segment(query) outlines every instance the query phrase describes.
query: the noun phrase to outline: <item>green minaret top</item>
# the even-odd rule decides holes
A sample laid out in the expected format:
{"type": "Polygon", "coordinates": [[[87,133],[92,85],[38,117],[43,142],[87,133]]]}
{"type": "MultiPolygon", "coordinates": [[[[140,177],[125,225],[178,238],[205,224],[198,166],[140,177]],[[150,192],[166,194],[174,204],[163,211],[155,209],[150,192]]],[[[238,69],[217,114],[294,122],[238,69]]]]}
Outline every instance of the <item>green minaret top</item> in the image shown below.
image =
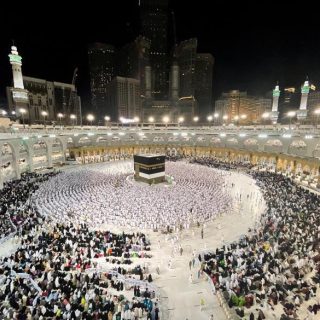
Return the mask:
{"type": "Polygon", "coordinates": [[[22,57],[18,54],[17,47],[15,46],[11,46],[11,54],[7,55],[9,56],[10,63],[13,64],[17,64],[22,65],[22,57]]]}

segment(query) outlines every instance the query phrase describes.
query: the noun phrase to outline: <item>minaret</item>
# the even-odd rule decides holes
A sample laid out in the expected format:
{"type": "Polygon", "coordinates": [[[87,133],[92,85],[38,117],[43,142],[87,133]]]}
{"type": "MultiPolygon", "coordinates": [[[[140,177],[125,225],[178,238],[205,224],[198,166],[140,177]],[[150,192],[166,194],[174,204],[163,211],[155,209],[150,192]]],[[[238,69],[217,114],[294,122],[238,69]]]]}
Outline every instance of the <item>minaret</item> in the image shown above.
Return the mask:
{"type": "MultiPolygon", "coordinates": [[[[22,70],[21,65],[22,67],[22,57],[18,54],[17,47],[13,45],[11,48],[11,54],[8,54],[10,63],[12,66],[13,82],[13,86],[11,89],[14,110],[17,116],[20,116],[20,108],[24,108],[26,113],[28,110],[29,102],[28,91],[24,89],[22,70]]],[[[26,119],[30,115],[26,114],[26,119]]]]}
{"type": "Polygon", "coordinates": [[[279,98],[280,94],[279,85],[277,84],[274,89],[273,92],[273,97],[272,110],[270,114],[270,118],[272,122],[277,122],[278,120],[279,113],[278,108],[279,98]]]}
{"type": "Polygon", "coordinates": [[[22,58],[18,53],[17,48],[16,46],[12,46],[11,49],[11,54],[9,54],[9,57],[10,63],[12,66],[13,78],[14,88],[17,88],[24,89],[22,71],[22,67],[21,69],[22,63],[22,58]]]}
{"type": "Polygon", "coordinates": [[[301,88],[301,100],[299,109],[297,113],[297,116],[298,120],[305,120],[307,116],[307,104],[308,96],[310,88],[308,77],[301,88]]]}

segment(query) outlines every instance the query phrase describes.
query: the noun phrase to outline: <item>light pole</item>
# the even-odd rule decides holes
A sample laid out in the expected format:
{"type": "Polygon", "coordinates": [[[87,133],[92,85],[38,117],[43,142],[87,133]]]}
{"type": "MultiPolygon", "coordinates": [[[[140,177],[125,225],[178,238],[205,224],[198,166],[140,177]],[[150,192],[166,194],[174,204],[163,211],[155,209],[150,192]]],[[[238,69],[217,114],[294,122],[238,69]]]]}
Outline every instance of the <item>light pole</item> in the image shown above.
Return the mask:
{"type": "Polygon", "coordinates": [[[234,118],[234,119],[236,122],[236,126],[238,126],[239,121],[239,117],[237,114],[234,118]]]}
{"type": "Polygon", "coordinates": [[[166,129],[168,124],[169,123],[170,119],[168,116],[164,116],[163,119],[162,119],[165,124],[166,129]]]}
{"type": "Polygon", "coordinates": [[[153,116],[149,116],[148,121],[149,123],[153,124],[153,128],[155,126],[154,123],[155,120],[153,116]]]}
{"type": "Polygon", "coordinates": [[[61,121],[61,120],[64,116],[62,113],[58,113],[57,116],[59,119],[60,128],[62,128],[61,121]]]}
{"type": "Polygon", "coordinates": [[[107,128],[109,126],[110,116],[105,116],[104,119],[107,124],[107,128]]]}
{"type": "Polygon", "coordinates": [[[266,121],[269,117],[270,116],[269,112],[264,112],[262,115],[263,122],[264,124],[264,128],[266,124],[266,121]]]}
{"type": "Polygon", "coordinates": [[[90,126],[92,127],[92,123],[95,118],[92,114],[88,114],[87,116],[87,120],[90,122],[90,126]]]}
{"type": "Polygon", "coordinates": [[[219,117],[219,113],[214,113],[214,121],[217,125],[217,120],[219,117]]]}
{"type": "Polygon", "coordinates": [[[43,116],[44,122],[44,127],[46,127],[46,117],[48,114],[46,111],[42,111],[41,114],[43,116]]]}
{"type": "Polygon", "coordinates": [[[246,114],[242,114],[241,116],[240,114],[240,119],[243,120],[247,119],[247,115],[246,114]]]}
{"type": "Polygon", "coordinates": [[[210,126],[210,124],[213,119],[213,117],[214,116],[211,115],[207,116],[207,119],[209,123],[209,128],[210,126]]]}
{"type": "Polygon", "coordinates": [[[194,117],[193,118],[193,122],[198,123],[199,119],[199,118],[200,117],[196,116],[194,117]]]}
{"type": "Polygon", "coordinates": [[[296,112],[294,111],[290,111],[287,113],[287,117],[288,116],[290,120],[288,121],[290,121],[289,124],[289,128],[291,131],[291,120],[296,114],[296,112]]]}
{"type": "Polygon", "coordinates": [[[180,128],[180,124],[184,122],[184,117],[179,117],[178,120],[178,125],[180,128]]]}
{"type": "Polygon", "coordinates": [[[320,107],[318,110],[317,108],[314,112],[314,113],[316,116],[316,128],[317,128],[319,120],[320,112],[320,107]]]}
{"type": "Polygon", "coordinates": [[[228,117],[228,116],[229,115],[224,115],[222,118],[224,122],[224,126],[226,121],[227,121],[228,117]]]}
{"type": "Polygon", "coordinates": [[[76,115],[72,114],[71,113],[70,118],[72,120],[73,128],[75,124],[76,115]]]}
{"type": "Polygon", "coordinates": [[[22,116],[23,126],[25,129],[24,116],[25,112],[26,114],[26,109],[22,108],[20,108],[19,111],[20,112],[22,116]]]}
{"type": "Polygon", "coordinates": [[[133,118],[133,120],[136,124],[136,127],[140,126],[139,125],[140,118],[136,116],[133,118]]]}

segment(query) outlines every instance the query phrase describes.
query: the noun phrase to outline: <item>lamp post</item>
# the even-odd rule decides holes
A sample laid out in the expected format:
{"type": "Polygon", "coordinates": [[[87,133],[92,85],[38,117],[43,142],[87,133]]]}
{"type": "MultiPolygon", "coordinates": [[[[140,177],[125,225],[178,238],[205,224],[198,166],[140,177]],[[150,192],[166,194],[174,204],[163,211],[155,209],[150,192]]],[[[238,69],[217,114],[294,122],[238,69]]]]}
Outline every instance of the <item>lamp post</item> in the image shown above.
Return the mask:
{"type": "Polygon", "coordinates": [[[234,118],[235,122],[236,122],[236,126],[238,126],[239,121],[239,117],[237,114],[234,118]]]}
{"type": "Polygon", "coordinates": [[[107,124],[107,126],[109,126],[110,116],[105,116],[104,119],[107,124]]]}
{"type": "Polygon", "coordinates": [[[59,119],[60,129],[62,127],[61,120],[64,116],[62,113],[58,113],[57,116],[59,119]]]}
{"type": "Polygon", "coordinates": [[[196,116],[194,117],[193,118],[193,122],[198,123],[199,119],[199,118],[200,117],[196,116]]]}
{"type": "Polygon", "coordinates": [[[169,123],[170,119],[168,116],[164,116],[163,119],[162,119],[165,124],[166,129],[168,124],[169,123]]]}
{"type": "Polygon", "coordinates": [[[242,120],[246,120],[247,119],[247,115],[246,114],[242,114],[241,116],[240,114],[240,119],[242,120]]]}
{"type": "Polygon", "coordinates": [[[23,126],[25,129],[24,115],[26,113],[26,109],[22,108],[20,108],[19,111],[20,112],[22,116],[23,126]]]}
{"type": "Polygon", "coordinates": [[[149,123],[153,124],[153,128],[155,126],[154,123],[155,120],[153,116],[149,116],[148,121],[149,123]]]}
{"type": "Polygon", "coordinates": [[[209,128],[210,126],[210,124],[213,119],[213,117],[214,116],[211,115],[207,116],[207,119],[209,123],[209,128]]]}
{"type": "Polygon", "coordinates": [[[318,110],[317,108],[314,112],[314,113],[316,116],[316,128],[317,128],[319,121],[320,111],[320,107],[318,110]]]}
{"type": "Polygon", "coordinates": [[[293,120],[291,120],[296,114],[296,112],[294,111],[290,111],[287,113],[287,117],[288,116],[290,120],[288,121],[290,121],[289,124],[289,128],[291,131],[291,121],[293,120]]]}
{"type": "Polygon", "coordinates": [[[70,118],[72,120],[73,128],[75,124],[76,115],[72,114],[71,113],[70,118]]]}
{"type": "Polygon", "coordinates": [[[223,124],[225,125],[226,120],[227,122],[228,116],[229,115],[225,115],[221,118],[223,119],[223,124]]]}
{"type": "Polygon", "coordinates": [[[44,120],[43,119],[44,123],[44,127],[46,127],[46,116],[49,114],[45,111],[42,111],[41,114],[42,115],[44,120]]]}
{"type": "Polygon", "coordinates": [[[218,123],[219,113],[214,113],[214,122],[217,124],[218,123]]]}
{"type": "Polygon", "coordinates": [[[264,126],[265,128],[266,120],[270,117],[270,113],[269,112],[265,112],[262,114],[263,124],[264,122],[264,126]]]}
{"type": "Polygon", "coordinates": [[[180,124],[184,122],[184,117],[179,117],[178,120],[178,125],[180,128],[180,124]]]}
{"type": "Polygon", "coordinates": [[[136,123],[136,127],[139,127],[139,124],[140,118],[137,116],[136,115],[133,119],[134,123],[136,123]]]}
{"type": "Polygon", "coordinates": [[[92,123],[95,118],[94,115],[90,114],[87,115],[87,119],[90,123],[91,128],[92,127],[92,123]]]}

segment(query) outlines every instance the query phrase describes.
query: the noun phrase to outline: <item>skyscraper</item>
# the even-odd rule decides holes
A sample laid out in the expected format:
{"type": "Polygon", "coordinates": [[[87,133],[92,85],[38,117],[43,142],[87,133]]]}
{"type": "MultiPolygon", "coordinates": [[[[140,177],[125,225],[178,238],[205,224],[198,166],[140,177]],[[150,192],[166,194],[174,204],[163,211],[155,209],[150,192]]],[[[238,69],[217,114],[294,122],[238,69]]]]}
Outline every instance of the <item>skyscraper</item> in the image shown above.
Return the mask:
{"type": "Polygon", "coordinates": [[[195,92],[195,74],[197,51],[197,38],[193,38],[188,40],[183,41],[176,47],[175,54],[179,66],[180,74],[180,96],[183,97],[193,96],[194,98],[195,92]]]}
{"type": "Polygon", "coordinates": [[[155,99],[168,99],[168,81],[169,77],[168,66],[168,0],[140,0],[141,12],[141,34],[151,41],[150,52],[150,61],[152,73],[152,91],[155,99]]]}
{"type": "Polygon", "coordinates": [[[149,59],[150,51],[150,41],[144,37],[139,36],[132,42],[126,45],[119,50],[117,54],[117,76],[131,78],[135,79],[140,80],[140,85],[141,95],[145,96],[145,70],[147,65],[148,67],[150,63],[149,59]]]}
{"type": "Polygon", "coordinates": [[[199,53],[196,55],[195,68],[196,72],[195,73],[195,97],[198,102],[200,114],[204,116],[212,112],[212,81],[214,60],[213,56],[209,53],[199,53]]]}
{"type": "Polygon", "coordinates": [[[89,63],[90,81],[92,104],[94,113],[96,114],[98,118],[104,115],[106,107],[105,103],[106,97],[106,88],[107,84],[111,81],[115,74],[115,50],[114,46],[108,44],[100,43],[94,43],[89,46],[88,53],[89,63]]]}

